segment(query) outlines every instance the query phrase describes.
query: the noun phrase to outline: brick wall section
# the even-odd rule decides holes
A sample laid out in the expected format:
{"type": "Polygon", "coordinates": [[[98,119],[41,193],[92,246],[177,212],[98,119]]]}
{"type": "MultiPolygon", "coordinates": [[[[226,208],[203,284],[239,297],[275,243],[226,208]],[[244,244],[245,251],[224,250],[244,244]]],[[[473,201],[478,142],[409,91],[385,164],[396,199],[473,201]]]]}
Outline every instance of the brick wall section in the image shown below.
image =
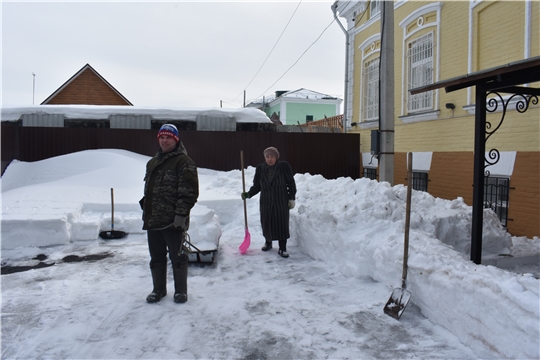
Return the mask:
{"type": "Polygon", "coordinates": [[[91,70],[87,69],[78,76],[47,103],[51,105],[66,104],[89,105],[130,105],[106,83],[91,70]]]}
{"type": "Polygon", "coordinates": [[[509,213],[508,229],[510,233],[516,236],[540,236],[540,185],[539,181],[540,167],[540,154],[537,152],[517,152],[513,174],[510,180],[509,213]]]}
{"type": "Polygon", "coordinates": [[[462,197],[466,203],[472,206],[473,188],[474,158],[472,152],[444,152],[442,153],[434,152],[432,156],[431,168],[428,175],[429,182],[428,187],[429,193],[436,197],[447,199],[454,199],[458,197],[462,197]]]}
{"type": "MultiPolygon", "coordinates": [[[[402,184],[403,185],[407,185],[407,167],[406,163],[407,155],[406,153],[395,153],[394,158],[394,185],[402,184]]],[[[379,168],[376,170],[379,171],[379,168]]]]}

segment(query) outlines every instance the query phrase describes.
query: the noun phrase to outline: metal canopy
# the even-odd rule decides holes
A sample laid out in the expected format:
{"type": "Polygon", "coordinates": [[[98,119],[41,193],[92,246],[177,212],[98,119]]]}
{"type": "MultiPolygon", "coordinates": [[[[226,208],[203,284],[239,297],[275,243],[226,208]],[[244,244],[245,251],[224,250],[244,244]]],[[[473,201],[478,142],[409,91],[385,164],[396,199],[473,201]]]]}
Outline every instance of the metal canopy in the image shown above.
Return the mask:
{"type": "MultiPolygon", "coordinates": [[[[540,56],[535,57],[515,62],[502,66],[484,70],[441,81],[428,85],[409,90],[412,95],[444,87],[447,93],[481,84],[494,86],[491,90],[497,90],[500,86],[507,87],[540,81],[540,56]]],[[[537,96],[540,90],[537,88],[524,88],[533,92],[537,96]]]]}
{"type": "Polygon", "coordinates": [[[475,110],[474,159],[473,207],[471,239],[471,260],[477,264],[481,264],[482,244],[482,235],[484,192],[484,178],[490,175],[488,167],[497,163],[501,157],[498,149],[491,149],[486,157],[486,143],[490,136],[498,130],[503,122],[509,105],[515,106],[519,114],[527,111],[530,105],[537,105],[540,89],[532,87],[532,83],[540,82],[540,56],[537,56],[498,67],[480,71],[409,90],[412,95],[441,88],[445,88],[446,93],[474,86],[476,87],[475,110]],[[501,118],[496,126],[486,121],[488,112],[493,113],[500,107],[502,107],[501,118]],[[503,98],[499,93],[511,94],[503,98]]]}

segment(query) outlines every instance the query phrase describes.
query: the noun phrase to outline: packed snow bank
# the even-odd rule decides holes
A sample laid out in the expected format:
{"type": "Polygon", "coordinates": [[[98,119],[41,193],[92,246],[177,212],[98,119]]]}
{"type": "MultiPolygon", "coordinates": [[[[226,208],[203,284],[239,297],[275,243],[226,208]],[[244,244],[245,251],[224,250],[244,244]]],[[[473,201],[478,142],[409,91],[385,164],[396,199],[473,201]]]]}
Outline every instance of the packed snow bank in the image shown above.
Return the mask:
{"type": "MultiPolygon", "coordinates": [[[[15,160],[8,167],[2,178],[2,208],[1,249],[6,250],[32,246],[43,247],[68,244],[77,241],[93,241],[98,238],[100,232],[110,230],[112,225],[111,188],[117,188],[113,191],[114,201],[114,229],[123,231],[129,234],[143,233],[142,212],[138,203],[143,193],[145,166],[150,157],[122,150],[90,150],[30,163],[15,160]],[[130,175],[124,177],[118,174],[130,175]]],[[[219,219],[214,210],[198,203],[192,211],[192,229],[190,233],[191,241],[201,250],[212,250],[219,241],[221,234],[219,219]]]]}
{"type": "MultiPolygon", "coordinates": [[[[460,199],[451,201],[434,198],[426,192],[412,191],[411,216],[407,287],[412,293],[412,300],[430,320],[447,328],[482,358],[538,358],[539,326],[539,281],[530,274],[518,275],[489,266],[477,265],[468,260],[472,209],[460,199]]],[[[406,199],[406,187],[399,185],[395,186],[366,179],[353,180],[346,178],[326,180],[320,176],[302,175],[295,175],[298,190],[297,199],[298,207],[292,213],[292,228],[294,235],[304,252],[351,276],[367,276],[394,288],[401,287],[406,199]]],[[[483,240],[484,249],[492,253],[508,253],[512,238],[501,228],[499,221],[490,210],[484,213],[483,240]]]]}

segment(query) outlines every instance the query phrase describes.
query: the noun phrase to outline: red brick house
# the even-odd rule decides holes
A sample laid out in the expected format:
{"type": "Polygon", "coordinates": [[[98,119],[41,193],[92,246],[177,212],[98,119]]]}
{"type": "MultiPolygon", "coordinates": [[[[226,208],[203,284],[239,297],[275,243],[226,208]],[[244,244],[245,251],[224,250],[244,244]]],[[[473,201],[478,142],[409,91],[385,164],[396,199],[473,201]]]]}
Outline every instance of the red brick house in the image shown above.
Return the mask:
{"type": "Polygon", "coordinates": [[[88,63],[82,68],[40,104],[43,105],[122,105],[133,106],[133,104],[118,91],[104,78],[93,68],[88,63]]]}

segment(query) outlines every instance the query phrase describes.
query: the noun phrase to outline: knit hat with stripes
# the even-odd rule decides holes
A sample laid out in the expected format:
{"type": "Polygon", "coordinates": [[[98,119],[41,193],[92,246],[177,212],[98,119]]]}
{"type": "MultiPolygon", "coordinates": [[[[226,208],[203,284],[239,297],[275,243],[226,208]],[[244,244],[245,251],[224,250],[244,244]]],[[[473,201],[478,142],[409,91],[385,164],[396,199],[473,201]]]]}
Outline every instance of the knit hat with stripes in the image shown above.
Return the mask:
{"type": "Polygon", "coordinates": [[[179,142],[179,137],[177,127],[171,124],[164,124],[160,129],[157,136],[158,140],[161,135],[167,135],[174,138],[177,143],[179,142]]]}

